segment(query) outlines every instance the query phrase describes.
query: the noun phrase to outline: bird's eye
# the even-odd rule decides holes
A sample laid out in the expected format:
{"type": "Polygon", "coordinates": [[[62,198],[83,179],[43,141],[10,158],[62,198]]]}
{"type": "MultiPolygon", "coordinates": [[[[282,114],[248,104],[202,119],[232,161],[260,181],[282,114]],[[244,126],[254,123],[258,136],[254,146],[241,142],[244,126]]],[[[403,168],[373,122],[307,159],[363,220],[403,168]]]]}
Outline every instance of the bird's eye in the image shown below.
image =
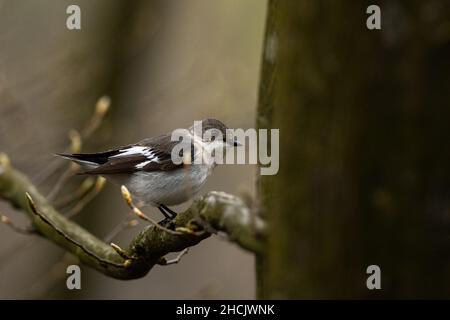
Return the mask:
{"type": "Polygon", "coordinates": [[[207,134],[204,139],[207,142],[212,142],[216,140],[217,138],[217,134],[214,132],[210,132],[210,134],[207,134]]]}

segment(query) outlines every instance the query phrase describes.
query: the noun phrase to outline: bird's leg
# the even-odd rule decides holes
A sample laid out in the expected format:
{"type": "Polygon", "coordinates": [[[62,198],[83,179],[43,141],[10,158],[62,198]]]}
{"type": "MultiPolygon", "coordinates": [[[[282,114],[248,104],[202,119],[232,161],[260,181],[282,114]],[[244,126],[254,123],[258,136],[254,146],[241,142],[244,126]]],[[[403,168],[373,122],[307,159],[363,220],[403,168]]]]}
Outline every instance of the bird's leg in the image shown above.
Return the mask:
{"type": "Polygon", "coordinates": [[[165,226],[169,224],[171,222],[172,218],[172,216],[165,210],[163,205],[159,205],[158,208],[162,214],[163,214],[165,218],[162,220],[157,223],[164,226],[165,226]]]}
{"type": "Polygon", "coordinates": [[[170,214],[170,218],[173,219],[177,216],[177,213],[166,206],[162,204],[160,205],[166,212],[166,213],[170,214]]]}
{"type": "Polygon", "coordinates": [[[172,210],[165,205],[161,204],[158,207],[158,209],[162,212],[165,217],[166,218],[159,222],[158,223],[165,226],[169,226],[172,221],[177,215],[177,213],[172,210]]]}
{"type": "Polygon", "coordinates": [[[158,208],[162,214],[163,214],[165,218],[170,220],[171,219],[171,215],[165,211],[164,205],[159,205],[158,208]]]}
{"type": "Polygon", "coordinates": [[[186,233],[184,232],[180,232],[172,230],[169,229],[159,224],[155,221],[147,216],[137,207],[135,205],[133,202],[131,194],[126,187],[126,186],[122,185],[121,188],[122,197],[123,197],[127,204],[132,210],[132,212],[140,218],[154,225],[154,227],[164,231],[171,234],[178,235],[186,233]]]}
{"type": "Polygon", "coordinates": [[[164,219],[158,222],[160,224],[165,226],[169,224],[172,220],[172,219],[176,217],[177,214],[175,213],[176,214],[171,213],[174,212],[165,206],[165,205],[162,204],[158,206],[159,211],[164,215],[164,219]]]}

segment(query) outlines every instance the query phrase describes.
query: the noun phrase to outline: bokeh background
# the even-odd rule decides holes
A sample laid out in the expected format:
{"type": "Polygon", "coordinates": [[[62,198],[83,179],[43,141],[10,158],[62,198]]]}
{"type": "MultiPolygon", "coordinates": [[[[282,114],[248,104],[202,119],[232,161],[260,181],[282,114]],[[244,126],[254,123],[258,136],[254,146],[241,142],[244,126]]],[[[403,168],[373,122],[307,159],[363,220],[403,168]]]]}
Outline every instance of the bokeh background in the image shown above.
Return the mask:
{"type": "MultiPolygon", "coordinates": [[[[132,142],[180,127],[186,127],[205,117],[215,117],[224,121],[229,127],[254,127],[260,62],[267,1],[259,0],[193,0],[189,1],[161,0],[130,1],[90,0],[65,1],[61,0],[0,0],[0,151],[8,153],[15,166],[36,180],[41,169],[54,160],[51,153],[63,151],[68,143],[67,132],[71,129],[81,129],[90,117],[97,99],[106,93],[112,97],[111,111],[101,128],[84,146],[84,151],[94,151],[132,142]],[[71,3],[81,6],[82,30],[69,31],[66,27],[66,9],[71,3]]],[[[82,291],[68,291],[65,286],[65,268],[70,262],[63,250],[42,238],[16,234],[5,226],[0,226],[0,299],[29,298],[197,299],[207,298],[242,299],[255,297],[254,256],[217,237],[211,238],[192,249],[179,265],[154,268],[145,278],[131,281],[122,281],[109,278],[82,266],[82,291]]],[[[97,236],[103,237],[118,224],[127,212],[117,186],[108,184],[103,192],[74,219],[97,236]]],[[[219,166],[203,190],[221,190],[237,194],[253,194],[255,166],[219,166]]],[[[26,223],[21,214],[0,201],[0,209],[20,224],[26,223]]],[[[123,246],[142,228],[141,224],[134,229],[122,233],[113,240],[123,246]]],[[[49,191],[55,179],[38,183],[44,194],[49,191]]],[[[159,213],[151,209],[146,213],[159,218],[159,213]]],[[[79,183],[81,178],[72,178],[71,184],[79,183]]]]}

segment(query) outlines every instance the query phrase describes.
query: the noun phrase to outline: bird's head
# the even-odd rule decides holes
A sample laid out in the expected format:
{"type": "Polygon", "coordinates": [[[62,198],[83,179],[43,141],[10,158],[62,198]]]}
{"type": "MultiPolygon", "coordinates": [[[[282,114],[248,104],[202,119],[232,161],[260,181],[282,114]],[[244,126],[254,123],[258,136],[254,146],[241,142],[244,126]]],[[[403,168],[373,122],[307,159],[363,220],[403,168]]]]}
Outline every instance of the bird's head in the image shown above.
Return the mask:
{"type": "Polygon", "coordinates": [[[224,123],[219,120],[211,118],[203,120],[190,128],[191,132],[195,131],[195,135],[200,136],[202,142],[211,150],[219,148],[235,147],[241,145],[236,139],[232,132],[224,123]]]}

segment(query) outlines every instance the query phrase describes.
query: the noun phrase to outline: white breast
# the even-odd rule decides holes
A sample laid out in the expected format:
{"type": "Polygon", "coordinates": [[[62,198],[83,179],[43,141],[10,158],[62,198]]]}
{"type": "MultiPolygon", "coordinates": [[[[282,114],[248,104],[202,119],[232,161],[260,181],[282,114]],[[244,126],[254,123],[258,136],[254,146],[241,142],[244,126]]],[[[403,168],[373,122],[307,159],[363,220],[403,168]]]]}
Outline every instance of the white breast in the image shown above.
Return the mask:
{"type": "Polygon", "coordinates": [[[157,205],[162,204],[169,205],[175,205],[180,204],[190,199],[198,193],[206,181],[211,172],[211,167],[206,165],[191,165],[171,171],[163,171],[147,172],[141,171],[137,172],[127,179],[124,183],[134,196],[148,205],[157,205]]]}

